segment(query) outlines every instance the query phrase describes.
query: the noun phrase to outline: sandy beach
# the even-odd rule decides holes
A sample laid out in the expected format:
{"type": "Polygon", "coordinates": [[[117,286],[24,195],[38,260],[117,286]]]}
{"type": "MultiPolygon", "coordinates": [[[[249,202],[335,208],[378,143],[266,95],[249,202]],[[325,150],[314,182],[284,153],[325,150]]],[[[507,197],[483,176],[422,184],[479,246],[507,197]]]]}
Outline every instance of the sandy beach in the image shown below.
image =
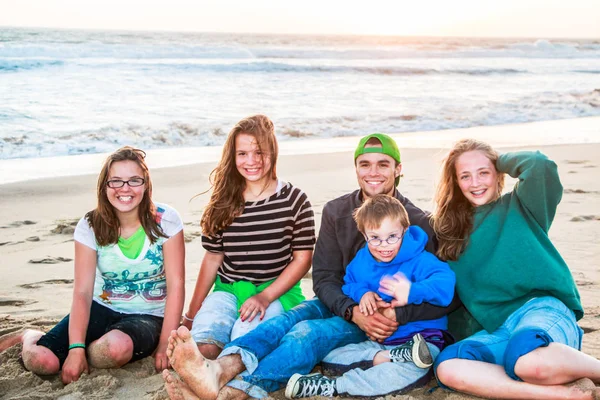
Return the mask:
{"type": "MultiPolygon", "coordinates": [[[[445,140],[427,140],[415,132],[398,141],[401,149],[404,175],[399,187],[402,193],[423,209],[432,210],[432,198],[441,158],[454,140],[461,137],[477,137],[500,147],[501,151],[528,149],[540,149],[558,164],[565,192],[549,235],[567,262],[578,285],[586,314],[579,324],[585,331],[583,351],[600,359],[600,152],[600,116],[585,121],[569,120],[437,132],[439,138],[447,134],[445,140]],[[559,140],[579,134],[594,140],[559,140]]],[[[73,229],[78,219],[95,206],[96,175],[46,178],[0,185],[0,336],[24,327],[47,330],[69,312],[73,282],[73,229]]],[[[167,398],[161,376],[154,371],[153,360],[145,359],[118,370],[94,370],[75,383],[64,386],[57,377],[40,378],[25,370],[19,359],[20,345],[0,353],[0,399],[147,399],[158,400],[167,398]]],[[[154,199],[174,206],[182,215],[185,225],[186,249],[186,304],[191,296],[204,251],[200,242],[199,218],[209,195],[193,196],[208,189],[208,175],[216,163],[212,162],[164,168],[151,168],[154,187],[154,199]]],[[[306,192],[314,208],[318,229],[323,206],[327,201],[357,188],[351,149],[340,152],[321,154],[282,154],[278,162],[278,175],[306,192]]],[[[432,381],[428,386],[395,398],[416,399],[465,399],[471,397],[432,389],[436,385],[432,381]]],[[[302,283],[306,298],[312,297],[312,283],[308,276],[302,283]]],[[[280,390],[273,397],[284,398],[280,390]]],[[[512,188],[512,179],[505,185],[512,188]]]]}

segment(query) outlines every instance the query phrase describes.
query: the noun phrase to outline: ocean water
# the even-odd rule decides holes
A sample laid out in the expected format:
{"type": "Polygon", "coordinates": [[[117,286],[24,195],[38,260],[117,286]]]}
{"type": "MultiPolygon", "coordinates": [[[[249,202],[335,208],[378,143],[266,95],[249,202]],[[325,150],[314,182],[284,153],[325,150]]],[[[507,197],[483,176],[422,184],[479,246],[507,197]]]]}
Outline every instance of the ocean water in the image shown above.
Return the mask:
{"type": "Polygon", "coordinates": [[[33,158],[102,153],[129,143],[145,149],[182,148],[220,145],[235,122],[248,114],[263,113],[273,118],[280,141],[291,141],[361,135],[375,131],[399,133],[595,116],[600,116],[600,40],[437,38],[378,37],[372,36],[317,36],[98,31],[0,28],[0,159],[33,158]]]}

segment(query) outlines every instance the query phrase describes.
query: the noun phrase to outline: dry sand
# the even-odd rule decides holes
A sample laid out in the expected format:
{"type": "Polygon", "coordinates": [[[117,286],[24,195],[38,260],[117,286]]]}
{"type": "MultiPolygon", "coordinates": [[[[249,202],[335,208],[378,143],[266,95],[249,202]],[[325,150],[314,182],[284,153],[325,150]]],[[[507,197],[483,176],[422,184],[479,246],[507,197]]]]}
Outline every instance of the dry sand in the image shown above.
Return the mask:
{"type": "MultiPolygon", "coordinates": [[[[95,205],[95,176],[63,177],[0,185],[0,336],[24,327],[47,330],[69,312],[73,278],[73,224],[95,205]]],[[[565,190],[550,235],[571,269],[579,288],[586,314],[579,324],[586,331],[582,350],[600,359],[600,192],[600,144],[585,144],[535,146],[557,162],[565,190]]],[[[58,377],[40,378],[25,370],[19,360],[20,344],[0,354],[0,399],[166,399],[161,376],[154,372],[153,360],[149,358],[126,366],[119,370],[94,370],[75,383],[63,387],[58,377]]],[[[186,278],[187,302],[192,292],[203,252],[200,242],[198,222],[207,194],[189,201],[196,194],[206,189],[208,175],[215,163],[152,170],[156,200],[170,204],[179,210],[185,222],[186,244],[186,278]]],[[[351,152],[321,155],[281,156],[278,168],[280,177],[303,189],[313,204],[318,227],[323,206],[327,201],[357,188],[351,152]]],[[[416,149],[402,148],[404,178],[399,186],[402,193],[424,209],[431,209],[435,180],[444,149],[416,149]]],[[[430,389],[435,386],[432,381],[426,388],[414,390],[406,395],[393,397],[407,399],[463,399],[471,397],[430,389]]],[[[511,126],[491,130],[484,128],[465,130],[463,137],[479,137],[494,143],[500,133],[511,133],[511,126]]],[[[306,278],[302,283],[307,297],[312,297],[311,280],[306,278]]],[[[591,129],[596,136],[600,136],[600,118],[591,129]]],[[[505,147],[501,151],[516,150],[525,147],[505,147]]],[[[272,396],[283,398],[280,390],[272,396]]]]}

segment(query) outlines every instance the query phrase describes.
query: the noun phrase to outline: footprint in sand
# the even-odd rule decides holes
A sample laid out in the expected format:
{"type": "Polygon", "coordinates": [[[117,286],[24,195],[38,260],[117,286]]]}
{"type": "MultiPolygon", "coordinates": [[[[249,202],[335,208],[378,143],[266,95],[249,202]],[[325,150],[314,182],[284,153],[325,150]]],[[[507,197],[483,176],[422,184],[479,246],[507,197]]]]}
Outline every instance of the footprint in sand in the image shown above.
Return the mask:
{"type": "Polygon", "coordinates": [[[600,192],[596,191],[588,191],[581,189],[564,189],[563,193],[568,194],[597,194],[600,192]]]}
{"type": "Polygon", "coordinates": [[[4,307],[13,306],[19,307],[24,306],[30,304],[36,303],[38,301],[32,300],[15,299],[11,298],[0,298],[0,307],[4,307]]]}
{"type": "Polygon", "coordinates": [[[563,193],[568,194],[581,194],[590,193],[582,189],[564,189],[563,193]]]}
{"type": "Polygon", "coordinates": [[[36,264],[55,264],[63,262],[68,262],[73,260],[71,258],[61,257],[46,257],[44,258],[32,259],[28,261],[29,263],[36,264]]]}
{"type": "Polygon", "coordinates": [[[51,279],[53,280],[48,280],[37,282],[19,285],[19,287],[25,288],[28,289],[35,289],[40,287],[45,284],[71,284],[73,283],[73,279],[51,279]]]}
{"type": "Polygon", "coordinates": [[[196,238],[202,235],[202,233],[197,231],[188,232],[190,231],[186,232],[184,232],[184,240],[187,244],[188,243],[192,241],[196,238]]]}
{"type": "Polygon", "coordinates": [[[565,160],[565,163],[570,164],[585,164],[591,161],[587,160],[565,160]]]}
{"type": "Polygon", "coordinates": [[[57,226],[53,229],[52,228],[51,233],[55,234],[59,234],[72,235],[79,220],[78,219],[74,219],[72,220],[60,220],[55,222],[57,222],[57,226]]]}
{"type": "Polygon", "coordinates": [[[587,221],[600,220],[600,216],[596,215],[582,215],[580,216],[575,216],[570,219],[571,222],[580,222],[587,221]]]}
{"type": "Polygon", "coordinates": [[[19,241],[13,242],[10,241],[6,242],[0,242],[0,246],[9,245],[13,245],[17,244],[24,243],[24,241],[19,241]]]}
{"type": "Polygon", "coordinates": [[[16,221],[11,223],[7,226],[4,226],[0,227],[1,228],[5,229],[10,228],[19,227],[23,225],[32,225],[38,223],[35,221],[28,220],[24,220],[22,221],[16,221]]]}

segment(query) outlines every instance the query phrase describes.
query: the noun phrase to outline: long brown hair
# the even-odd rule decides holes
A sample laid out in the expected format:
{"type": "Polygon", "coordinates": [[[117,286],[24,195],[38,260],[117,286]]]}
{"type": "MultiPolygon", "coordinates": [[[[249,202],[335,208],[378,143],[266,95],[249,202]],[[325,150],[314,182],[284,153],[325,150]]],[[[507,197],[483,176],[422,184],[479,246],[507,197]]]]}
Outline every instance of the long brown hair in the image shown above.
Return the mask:
{"type": "MultiPolygon", "coordinates": [[[[472,139],[462,139],[456,143],[443,162],[440,181],[437,186],[435,197],[436,209],[433,215],[433,226],[439,243],[437,254],[442,260],[450,260],[455,261],[464,250],[468,242],[468,238],[472,229],[474,208],[463,194],[458,184],[456,170],[456,161],[463,154],[470,151],[481,151],[495,165],[499,155],[491,146],[486,143],[472,139]]],[[[504,186],[504,173],[498,172],[498,181],[497,194],[499,197],[504,186]]]]}
{"type": "MultiPolygon", "coordinates": [[[[276,179],[276,165],[278,154],[278,145],[275,135],[273,122],[266,115],[253,115],[238,122],[230,132],[223,147],[222,157],[217,166],[211,173],[209,180],[213,190],[209,202],[204,211],[201,220],[202,233],[208,236],[213,236],[227,227],[233,222],[234,218],[240,215],[243,211],[245,202],[243,195],[246,185],[245,179],[238,171],[236,165],[236,152],[235,145],[236,137],[241,133],[253,135],[262,154],[263,166],[266,157],[270,158],[270,168],[266,175],[271,179],[276,179]]],[[[265,190],[269,183],[265,182],[265,190]]]]}
{"type": "Polygon", "coordinates": [[[98,178],[97,187],[97,207],[85,215],[94,232],[97,243],[101,246],[105,246],[118,243],[120,223],[114,208],[110,203],[107,196],[107,183],[109,176],[111,167],[113,163],[123,161],[132,161],[137,163],[143,172],[145,183],[145,187],[143,199],[138,207],[138,214],[140,222],[143,227],[146,234],[153,244],[160,237],[167,237],[162,231],[156,220],[156,208],[151,199],[152,195],[152,183],[150,177],[148,168],[145,162],[146,152],[129,146],[125,146],[117,150],[108,156],[104,163],[98,178]]]}

